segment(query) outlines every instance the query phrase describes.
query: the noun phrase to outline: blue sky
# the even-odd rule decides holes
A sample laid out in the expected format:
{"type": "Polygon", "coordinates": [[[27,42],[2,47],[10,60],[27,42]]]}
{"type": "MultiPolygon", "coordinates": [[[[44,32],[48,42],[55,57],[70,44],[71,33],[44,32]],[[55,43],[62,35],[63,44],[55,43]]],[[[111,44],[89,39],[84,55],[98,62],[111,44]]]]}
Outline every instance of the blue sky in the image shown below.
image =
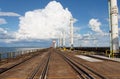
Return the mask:
{"type": "MultiPolygon", "coordinates": [[[[48,5],[51,0],[10,0],[12,1],[4,0],[0,0],[0,12],[5,12],[3,13],[7,15],[0,15],[0,20],[1,18],[0,25],[0,38],[1,36],[0,43],[1,47],[8,46],[13,46],[11,47],[18,46],[16,47],[22,46],[29,47],[33,46],[40,47],[49,47],[51,44],[51,40],[45,40],[41,39],[39,40],[35,38],[34,40],[29,40],[25,39],[13,41],[10,41],[15,39],[9,39],[10,36],[10,38],[14,38],[14,33],[18,32],[21,26],[21,28],[23,28],[21,22],[20,17],[25,17],[25,14],[30,11],[38,10],[39,9],[43,9],[48,5]],[[7,35],[8,37],[6,40],[7,35]],[[6,14],[7,12],[8,14],[8,15],[6,14]],[[3,36],[4,38],[4,39],[2,38],[3,36]]],[[[60,2],[64,9],[67,8],[68,8],[69,12],[72,14],[73,18],[77,19],[77,20],[74,24],[75,29],[78,29],[75,34],[77,34],[81,40],[85,36],[92,38],[94,37],[91,35],[94,35],[96,39],[98,39],[97,42],[104,42],[102,43],[101,43],[97,46],[109,46],[109,36],[106,37],[108,38],[103,39],[101,39],[105,37],[103,36],[100,37],[102,38],[97,38],[99,35],[98,31],[93,30],[92,27],[88,26],[91,24],[89,24],[90,20],[94,20],[101,25],[97,25],[100,27],[99,31],[106,34],[109,32],[108,19],[108,0],[55,0],[56,2],[60,2]],[[106,45],[103,45],[104,44],[106,45]]],[[[78,44],[77,45],[78,41],[79,43],[78,38],[74,38],[75,40],[75,46],[80,46],[78,45],[87,46],[88,42],[89,41],[89,46],[96,45],[92,42],[93,40],[88,40],[86,41],[82,40],[82,43],[78,44]],[[84,43],[85,42],[85,44],[82,44],[84,43]]],[[[120,12],[120,0],[118,0],[118,6],[120,12]]],[[[120,20],[119,23],[120,25],[120,20]]],[[[67,45],[69,45],[68,43],[67,45]]]]}

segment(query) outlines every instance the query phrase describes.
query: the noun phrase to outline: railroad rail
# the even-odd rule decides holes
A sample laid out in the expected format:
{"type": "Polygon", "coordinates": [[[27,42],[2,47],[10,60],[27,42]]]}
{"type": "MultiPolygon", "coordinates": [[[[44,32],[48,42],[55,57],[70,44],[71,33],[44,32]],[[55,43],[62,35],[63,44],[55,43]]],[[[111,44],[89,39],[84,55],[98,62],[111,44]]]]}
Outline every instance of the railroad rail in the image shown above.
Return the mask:
{"type": "Polygon", "coordinates": [[[73,69],[77,72],[82,79],[107,79],[105,77],[91,69],[84,65],[76,61],[72,58],[67,56],[60,52],[58,52],[64,59],[64,60],[70,64],[73,69]]]}
{"type": "Polygon", "coordinates": [[[49,51],[49,54],[47,55],[48,56],[43,59],[42,58],[42,62],[41,60],[40,63],[38,65],[29,76],[28,79],[46,79],[45,76],[46,78],[46,74],[48,69],[48,65],[50,58],[51,53],[49,51]]]}
{"type": "Polygon", "coordinates": [[[40,60],[41,60],[46,57],[47,53],[48,52],[44,53],[46,52],[36,52],[36,54],[34,54],[31,56],[30,56],[27,58],[19,62],[18,62],[15,64],[9,66],[0,71],[0,78],[3,79],[9,79],[10,77],[10,79],[14,78],[12,79],[16,78],[20,79],[19,78],[22,79],[26,79],[28,74],[29,76],[30,74],[30,73],[34,71],[34,69],[38,70],[36,69],[38,65],[39,66],[40,61],[35,61],[39,59],[40,60]],[[21,75],[22,74],[25,76],[21,76],[21,78],[19,75],[21,75]],[[22,71],[23,73],[21,73],[22,71]]]}
{"type": "Polygon", "coordinates": [[[109,79],[120,78],[119,73],[120,68],[119,70],[118,68],[118,73],[115,72],[117,71],[109,70],[110,67],[116,70],[112,64],[109,68],[109,66],[110,63],[114,64],[118,67],[120,66],[120,64],[119,63],[105,60],[102,61],[104,62],[97,62],[92,63],[90,62],[76,57],[72,54],[66,53],[52,48],[50,49],[49,49],[45,52],[38,53],[33,56],[33,58],[29,57],[28,61],[27,59],[19,64],[5,71],[4,71],[0,74],[0,78],[3,79],[21,79],[109,79]],[[102,68],[104,68],[104,70],[98,69],[102,66],[102,68]],[[116,73],[116,74],[112,74],[112,72],[115,73],[116,73]],[[98,66],[99,68],[95,67],[98,66]],[[104,67],[106,66],[108,66],[108,67],[104,67]],[[22,78],[21,76],[22,74],[22,78]],[[104,71],[105,70],[107,71],[104,71]],[[103,73],[104,72],[106,73],[103,73]]]}
{"type": "Polygon", "coordinates": [[[55,49],[54,48],[51,52],[51,56],[49,62],[48,69],[46,74],[46,78],[44,79],[79,79],[79,76],[78,75],[73,69],[60,55],[60,53],[59,55],[55,49]]]}
{"type": "Polygon", "coordinates": [[[17,66],[27,61],[28,61],[38,55],[38,53],[35,54],[34,54],[31,56],[26,58],[21,61],[7,67],[8,68],[4,68],[2,69],[1,67],[0,71],[0,75],[1,74],[17,66]]]}
{"type": "Polygon", "coordinates": [[[83,59],[82,59],[78,57],[76,57],[74,53],[76,52],[69,53],[65,52],[64,51],[64,55],[70,55],[68,56],[71,60],[72,59],[77,62],[77,63],[81,65],[92,72],[96,72],[94,73],[102,76],[105,78],[110,79],[119,79],[120,78],[119,74],[120,72],[120,68],[119,70],[120,63],[115,61],[101,58],[90,56],[89,57],[91,58],[83,59]],[[98,60],[100,61],[95,61],[98,60]],[[95,60],[92,60],[93,59],[95,60]]]}

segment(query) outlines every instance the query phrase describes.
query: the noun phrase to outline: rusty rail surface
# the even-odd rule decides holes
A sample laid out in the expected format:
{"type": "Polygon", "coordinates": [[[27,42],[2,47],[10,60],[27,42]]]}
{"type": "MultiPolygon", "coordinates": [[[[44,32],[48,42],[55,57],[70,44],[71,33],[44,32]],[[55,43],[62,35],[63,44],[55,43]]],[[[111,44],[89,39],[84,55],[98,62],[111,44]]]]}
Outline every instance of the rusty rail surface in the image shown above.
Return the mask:
{"type": "Polygon", "coordinates": [[[105,77],[91,69],[84,65],[76,61],[72,58],[65,55],[61,52],[57,52],[64,58],[65,61],[69,63],[72,68],[77,72],[82,79],[107,79],[105,77]]]}
{"type": "Polygon", "coordinates": [[[25,62],[26,62],[35,57],[39,54],[42,54],[44,52],[40,53],[35,53],[31,56],[26,58],[21,61],[9,66],[6,68],[0,69],[0,74],[4,73],[4,72],[8,71],[13,68],[25,62]]]}
{"type": "MultiPolygon", "coordinates": [[[[45,61],[42,60],[46,59],[47,55],[48,55],[48,51],[46,52],[39,52],[36,54],[28,58],[24,61],[16,65],[13,65],[15,66],[7,70],[0,74],[0,79],[36,79],[36,78],[32,78],[35,77],[37,72],[39,69],[38,68],[40,67],[40,63],[45,61]]],[[[40,79],[38,77],[37,79],[40,79]]]]}
{"type": "Polygon", "coordinates": [[[40,62],[38,65],[31,74],[32,75],[29,75],[28,79],[45,79],[47,73],[48,67],[49,62],[51,53],[49,52],[47,56],[45,57],[47,58],[45,58],[41,61],[40,62]],[[40,72],[40,70],[41,70],[41,71],[40,72]],[[39,75],[38,76],[38,74],[39,74],[39,75]]]}
{"type": "MultiPolygon", "coordinates": [[[[79,59],[71,54],[71,55],[68,54],[52,48],[53,49],[50,49],[46,52],[39,54],[41,53],[37,53],[31,57],[28,58],[24,61],[16,65],[5,71],[4,71],[0,74],[0,78],[3,79],[7,79],[11,77],[11,79],[14,78],[16,79],[18,76],[23,79],[109,79],[111,76],[106,70],[105,74],[101,73],[100,69],[95,67],[94,65],[98,65],[98,63],[93,63],[80,59],[79,59]],[[10,70],[13,70],[8,73],[3,73],[10,70]],[[6,77],[4,78],[5,75],[9,75],[9,77],[6,77]],[[19,70],[19,69],[21,69],[20,73],[19,70]],[[26,66],[31,65],[28,67],[26,66]],[[19,76],[24,75],[21,77],[19,76]],[[33,60],[32,58],[33,56],[33,60]],[[23,63],[25,64],[22,64],[23,63]],[[21,64],[23,65],[20,65],[21,64]],[[27,70],[24,70],[25,69],[27,70]]],[[[101,67],[103,67],[103,68],[107,70],[106,67],[104,67],[107,66],[112,63],[111,61],[108,61],[108,64],[104,64],[107,62],[107,60],[103,62],[99,62],[99,66],[100,68],[102,64],[103,65],[106,65],[101,67]]],[[[116,78],[120,78],[118,73],[116,78]]],[[[115,75],[114,77],[111,78],[115,78],[115,75]]],[[[114,63],[116,63],[116,62],[112,62],[114,63]]],[[[118,66],[120,66],[118,63],[118,66]]],[[[115,70],[117,69],[115,68],[114,68],[115,70]]]]}

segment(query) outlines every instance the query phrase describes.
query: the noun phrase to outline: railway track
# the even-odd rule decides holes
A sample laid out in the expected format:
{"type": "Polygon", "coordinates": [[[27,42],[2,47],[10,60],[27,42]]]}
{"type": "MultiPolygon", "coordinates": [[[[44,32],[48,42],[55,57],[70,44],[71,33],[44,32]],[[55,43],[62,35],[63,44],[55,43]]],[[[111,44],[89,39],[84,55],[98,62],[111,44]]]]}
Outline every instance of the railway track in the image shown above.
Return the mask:
{"type": "Polygon", "coordinates": [[[0,70],[0,74],[1,74],[17,66],[27,61],[28,61],[33,58],[37,56],[38,55],[42,54],[44,52],[40,53],[37,53],[30,55],[24,59],[24,58],[20,61],[14,64],[10,65],[9,65],[5,68],[1,68],[0,70]]]}
{"type": "Polygon", "coordinates": [[[52,50],[51,58],[50,58],[48,70],[46,76],[47,74],[46,79],[79,79],[79,76],[78,75],[73,69],[60,55],[60,54],[57,53],[55,49],[52,50]]]}
{"type": "MultiPolygon", "coordinates": [[[[103,71],[107,74],[102,73],[104,74],[101,73],[102,69],[101,71],[99,71],[100,69],[93,65],[103,65],[103,63],[101,62],[96,64],[96,63],[85,62],[84,60],[80,60],[74,56],[70,55],[67,54],[58,50],[52,48],[47,51],[49,52],[44,52],[40,54],[42,55],[37,55],[32,58],[27,60],[23,62],[18,65],[14,66],[15,67],[8,69],[10,70],[4,71],[4,72],[0,74],[0,79],[109,79],[120,78],[118,74],[117,77],[113,76],[114,75],[109,74],[103,70],[103,71]],[[22,77],[19,76],[23,75],[22,76],[22,77]]],[[[109,65],[109,61],[108,64],[105,63],[106,65],[102,67],[104,68],[109,65]]],[[[119,63],[117,63],[118,65],[119,67],[119,63]]],[[[117,62],[112,62],[115,63],[117,62]]],[[[106,62],[108,61],[104,61],[106,62]]]]}
{"type": "Polygon", "coordinates": [[[47,69],[48,71],[48,66],[50,58],[51,53],[49,51],[49,55],[48,53],[47,57],[43,58],[42,60],[38,65],[32,72],[28,77],[27,79],[46,79],[45,76],[46,78],[47,69]]]}
{"type": "Polygon", "coordinates": [[[47,51],[45,54],[45,52],[41,52],[41,53],[36,54],[18,63],[11,66],[10,66],[4,70],[2,71],[1,71],[0,75],[0,79],[28,79],[29,78],[30,79],[30,77],[27,76],[31,76],[30,75],[35,69],[38,70],[36,68],[41,65],[38,64],[43,61],[41,60],[43,59],[48,55],[47,51]]]}
{"type": "Polygon", "coordinates": [[[74,70],[78,73],[81,79],[107,79],[105,77],[97,72],[96,72],[85,65],[82,64],[72,58],[67,56],[60,52],[58,52],[64,59],[65,61],[69,63],[74,70]]]}
{"type": "MultiPolygon", "coordinates": [[[[51,59],[50,61],[50,57],[49,57],[47,62],[44,67],[42,71],[41,76],[39,79],[63,79],[61,78],[67,79],[65,78],[70,79],[68,78],[73,79],[107,79],[105,77],[97,73],[86,67],[75,61],[67,56],[66,56],[63,54],[59,52],[54,50],[52,53],[53,53],[53,52],[57,54],[57,56],[56,54],[57,58],[54,57],[54,59],[60,58],[64,60],[64,61],[68,63],[67,67],[69,65],[72,69],[70,70],[76,74],[76,76],[71,76],[71,74],[68,74],[68,77],[65,77],[63,74],[62,77],[57,74],[57,76],[55,76],[56,74],[51,75],[53,76],[49,75],[50,73],[48,72],[55,73],[60,72],[60,70],[56,69],[56,70],[55,72],[53,68],[49,68],[50,64],[48,63],[52,63],[55,62],[51,59]],[[54,71],[51,71],[52,70],[54,71]]],[[[62,62],[61,66],[63,64],[62,62]]],[[[60,62],[59,60],[58,62],[60,62]]]]}
{"type": "Polygon", "coordinates": [[[72,59],[85,68],[84,70],[86,70],[86,69],[96,74],[97,76],[97,74],[107,79],[120,79],[120,74],[119,76],[120,71],[119,66],[120,68],[120,63],[119,62],[107,59],[100,58],[91,56],[87,56],[91,58],[83,59],[82,57],[82,59],[78,57],[76,57],[76,56],[73,52],[72,54],[64,52],[64,55],[70,55],[68,56],[71,60],[72,59]],[[95,60],[92,60],[93,59],[95,60]]]}

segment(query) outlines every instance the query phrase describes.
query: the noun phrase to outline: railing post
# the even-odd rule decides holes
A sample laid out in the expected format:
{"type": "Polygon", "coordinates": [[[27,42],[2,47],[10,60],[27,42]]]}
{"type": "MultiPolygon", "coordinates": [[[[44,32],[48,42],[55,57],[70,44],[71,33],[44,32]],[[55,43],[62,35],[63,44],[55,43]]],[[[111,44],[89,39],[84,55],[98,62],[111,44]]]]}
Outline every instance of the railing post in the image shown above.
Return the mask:
{"type": "Polygon", "coordinates": [[[0,63],[2,59],[1,58],[2,58],[1,55],[2,56],[0,52],[0,55],[0,63]]]}

